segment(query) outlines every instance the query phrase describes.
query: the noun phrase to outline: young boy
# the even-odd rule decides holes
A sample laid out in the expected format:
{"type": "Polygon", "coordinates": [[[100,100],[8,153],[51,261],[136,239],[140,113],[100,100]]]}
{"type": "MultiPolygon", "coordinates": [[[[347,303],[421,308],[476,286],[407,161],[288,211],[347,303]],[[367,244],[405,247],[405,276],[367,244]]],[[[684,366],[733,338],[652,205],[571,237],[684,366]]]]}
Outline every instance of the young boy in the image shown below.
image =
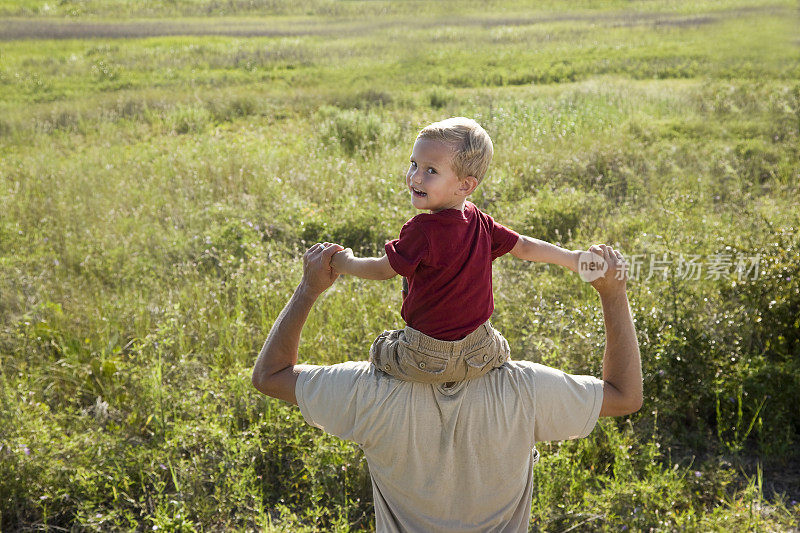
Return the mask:
{"type": "Polygon", "coordinates": [[[509,252],[520,259],[561,265],[577,272],[579,251],[570,251],[536,239],[520,235],[496,222],[466,199],[483,180],[493,155],[492,141],[482,127],[472,119],[457,117],[432,124],[421,130],[414,144],[406,179],[413,207],[430,213],[416,215],[404,225],[398,238],[385,244],[385,256],[372,258],[356,258],[348,248],[332,256],[331,265],[337,272],[369,279],[389,279],[399,273],[408,280],[408,288],[400,312],[407,325],[403,330],[385,331],[373,342],[369,358],[377,368],[400,379],[429,383],[443,383],[475,378],[504,363],[510,354],[507,340],[488,323],[493,311],[492,276],[491,261],[509,252]]]}

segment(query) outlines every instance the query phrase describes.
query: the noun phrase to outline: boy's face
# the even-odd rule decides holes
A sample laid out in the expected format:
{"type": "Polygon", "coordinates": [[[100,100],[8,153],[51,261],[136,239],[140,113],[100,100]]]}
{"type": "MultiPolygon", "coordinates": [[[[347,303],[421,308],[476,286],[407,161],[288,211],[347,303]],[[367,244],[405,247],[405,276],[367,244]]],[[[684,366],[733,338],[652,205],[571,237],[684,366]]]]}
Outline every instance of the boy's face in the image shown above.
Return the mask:
{"type": "Polygon", "coordinates": [[[464,185],[464,181],[460,180],[452,168],[452,149],[441,141],[417,138],[410,159],[411,163],[406,176],[406,183],[411,194],[412,205],[416,208],[422,210],[430,210],[432,213],[451,208],[461,209],[466,197],[464,185]]]}

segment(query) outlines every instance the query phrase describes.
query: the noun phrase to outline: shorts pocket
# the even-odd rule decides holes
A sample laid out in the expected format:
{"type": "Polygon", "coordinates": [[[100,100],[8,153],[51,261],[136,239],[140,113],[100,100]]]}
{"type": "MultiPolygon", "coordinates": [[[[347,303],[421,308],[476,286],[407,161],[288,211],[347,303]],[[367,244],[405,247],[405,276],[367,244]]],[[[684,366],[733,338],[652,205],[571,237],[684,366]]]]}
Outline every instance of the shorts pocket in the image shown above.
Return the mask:
{"type": "Polygon", "coordinates": [[[486,347],[472,351],[467,354],[464,354],[464,362],[471,367],[476,369],[485,367],[487,365],[493,362],[495,358],[495,354],[491,353],[490,346],[486,346],[486,347]]]}
{"type": "Polygon", "coordinates": [[[494,333],[494,346],[495,354],[497,358],[497,365],[500,366],[504,363],[510,360],[511,351],[508,342],[503,335],[495,330],[494,333]]]}
{"type": "Polygon", "coordinates": [[[443,374],[447,368],[449,357],[437,354],[433,354],[423,350],[413,348],[406,342],[400,341],[398,347],[398,354],[401,365],[406,372],[411,376],[435,376],[443,374]]]}
{"type": "Polygon", "coordinates": [[[474,369],[480,369],[489,364],[495,359],[496,355],[493,348],[495,343],[493,338],[487,338],[486,340],[476,347],[472,348],[469,352],[464,353],[463,358],[468,366],[474,369]]]}
{"type": "Polygon", "coordinates": [[[385,331],[377,337],[370,348],[369,359],[375,367],[383,371],[388,372],[396,365],[397,355],[397,348],[399,331],[385,331]]]}

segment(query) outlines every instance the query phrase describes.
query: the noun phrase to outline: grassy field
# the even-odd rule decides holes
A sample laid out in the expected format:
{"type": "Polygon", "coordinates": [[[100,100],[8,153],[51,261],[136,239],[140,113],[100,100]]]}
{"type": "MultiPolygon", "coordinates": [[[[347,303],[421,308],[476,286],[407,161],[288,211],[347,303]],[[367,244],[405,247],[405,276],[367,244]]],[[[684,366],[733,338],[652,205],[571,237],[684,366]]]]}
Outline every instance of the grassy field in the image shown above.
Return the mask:
{"type": "MultiPolygon", "coordinates": [[[[531,518],[534,531],[796,531],[800,520],[800,204],[800,46],[796,5],[787,1],[591,1],[527,3],[515,0],[448,2],[311,0],[0,1],[0,530],[369,530],[374,525],[369,474],[359,448],[306,426],[298,410],[260,395],[250,386],[250,370],[270,326],[300,278],[302,253],[308,244],[327,239],[373,254],[414,214],[402,180],[418,128],[449,115],[476,118],[494,139],[495,159],[473,202],[516,231],[579,249],[601,241],[616,245],[639,266],[629,287],[645,366],[645,406],[625,420],[603,420],[587,440],[542,445],[531,518]]],[[[565,270],[503,258],[495,262],[495,323],[512,345],[512,358],[542,362],[575,373],[599,374],[603,347],[602,316],[593,289],[565,270]]],[[[401,325],[399,283],[341,279],[321,300],[310,318],[301,347],[300,360],[323,364],[364,358],[377,332],[401,325]]]]}

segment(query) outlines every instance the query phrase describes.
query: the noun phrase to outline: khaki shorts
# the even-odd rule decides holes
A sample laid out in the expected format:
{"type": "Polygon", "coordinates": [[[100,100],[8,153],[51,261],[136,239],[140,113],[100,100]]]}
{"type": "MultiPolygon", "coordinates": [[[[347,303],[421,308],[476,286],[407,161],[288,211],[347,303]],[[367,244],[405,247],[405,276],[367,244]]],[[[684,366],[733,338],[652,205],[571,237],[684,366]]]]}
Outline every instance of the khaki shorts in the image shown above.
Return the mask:
{"type": "Polygon", "coordinates": [[[463,339],[455,341],[445,341],[436,339],[408,326],[401,330],[384,331],[373,343],[370,352],[370,361],[379,369],[401,380],[425,383],[442,383],[460,381],[476,378],[486,373],[493,368],[501,366],[509,360],[510,350],[507,340],[497,331],[487,321],[463,339]]]}

